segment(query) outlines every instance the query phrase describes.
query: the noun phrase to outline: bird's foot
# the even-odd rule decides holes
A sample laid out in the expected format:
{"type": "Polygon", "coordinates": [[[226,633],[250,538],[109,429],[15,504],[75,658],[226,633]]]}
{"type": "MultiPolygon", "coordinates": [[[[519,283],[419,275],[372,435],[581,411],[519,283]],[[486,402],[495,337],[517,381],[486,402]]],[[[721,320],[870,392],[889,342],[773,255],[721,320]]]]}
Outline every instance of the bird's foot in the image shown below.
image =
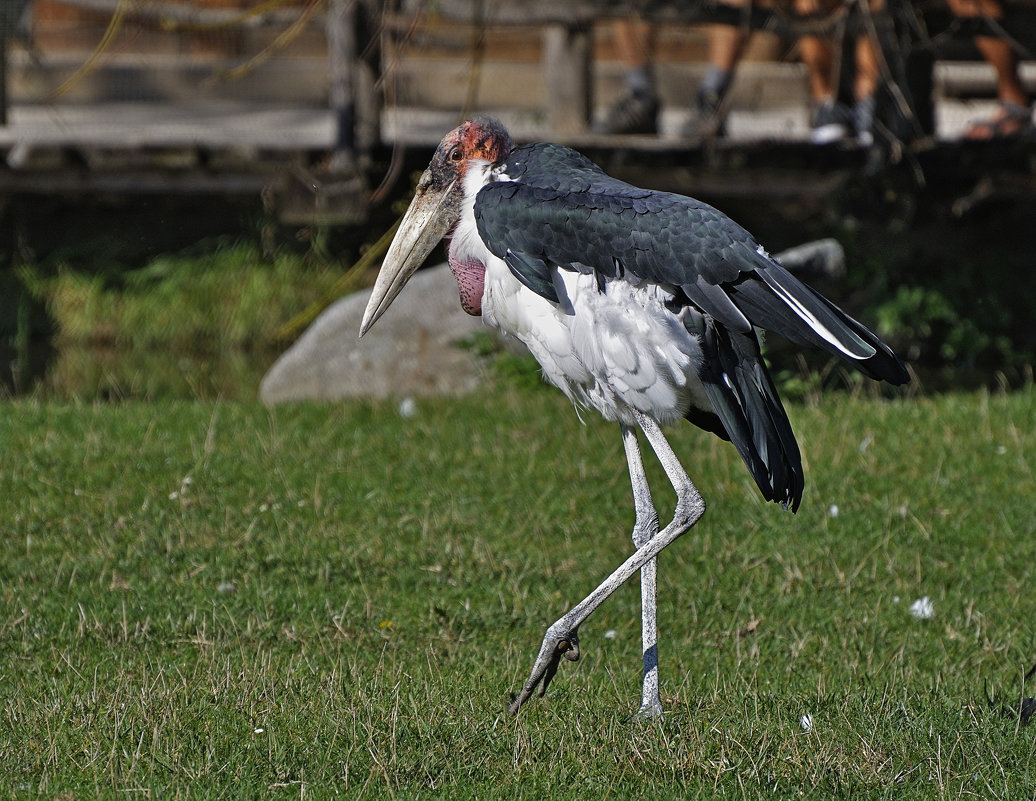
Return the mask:
{"type": "Polygon", "coordinates": [[[520,709],[538,688],[538,694],[542,697],[557,672],[562,657],[571,662],[579,661],[580,653],[577,629],[567,629],[560,625],[560,621],[548,628],[529,678],[518,695],[514,697],[509,707],[510,714],[517,714],[520,709]]]}

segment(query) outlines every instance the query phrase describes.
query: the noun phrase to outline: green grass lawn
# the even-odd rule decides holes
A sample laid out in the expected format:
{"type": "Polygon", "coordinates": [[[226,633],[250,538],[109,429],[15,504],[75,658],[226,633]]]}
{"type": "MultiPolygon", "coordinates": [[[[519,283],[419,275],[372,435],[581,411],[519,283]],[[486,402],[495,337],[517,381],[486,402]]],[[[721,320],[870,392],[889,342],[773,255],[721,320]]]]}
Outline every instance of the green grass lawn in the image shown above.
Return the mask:
{"type": "MultiPolygon", "coordinates": [[[[673,444],[710,505],[704,520],[660,557],[661,681],[668,714],[661,724],[629,721],[639,702],[639,591],[623,587],[581,630],[582,661],[564,665],[549,692],[511,719],[504,708],[527,675],[545,628],[629,554],[633,514],[618,428],[587,414],[584,427],[560,394],[501,380],[497,387],[460,401],[418,400],[416,417],[402,418],[393,403],[277,407],[199,402],[104,405],[7,402],[0,417],[0,798],[213,798],[965,798],[1032,799],[1036,793],[1036,725],[1022,725],[1016,712],[1022,697],[1036,695],[1036,678],[1022,679],[1036,660],[1036,390],[884,401],[839,393],[789,410],[807,461],[807,493],[797,516],[762,501],[732,447],[687,425],[673,431],[673,444]],[[924,595],[935,605],[933,619],[915,619],[908,608],[924,595]]],[[[661,470],[652,461],[648,469],[663,516],[673,505],[661,470]]]]}

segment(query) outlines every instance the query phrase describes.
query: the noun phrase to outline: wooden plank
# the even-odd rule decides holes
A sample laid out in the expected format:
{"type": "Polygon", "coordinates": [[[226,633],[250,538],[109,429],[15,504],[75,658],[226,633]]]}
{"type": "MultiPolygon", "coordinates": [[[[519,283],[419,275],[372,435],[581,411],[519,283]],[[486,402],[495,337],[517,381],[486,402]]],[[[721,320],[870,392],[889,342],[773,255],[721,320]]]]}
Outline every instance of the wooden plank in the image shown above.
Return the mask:
{"type": "Polygon", "coordinates": [[[586,130],[592,108],[591,86],[592,45],[589,26],[547,25],[544,31],[544,66],[547,88],[547,113],[550,124],[554,131],[563,134],[575,134],[586,130]]]}
{"type": "Polygon", "coordinates": [[[7,126],[7,121],[8,100],[7,87],[7,37],[0,31],[0,126],[7,126]]]}
{"type": "MultiPolygon", "coordinates": [[[[627,18],[630,14],[630,4],[624,0],[570,0],[562,4],[553,0],[510,0],[492,3],[481,13],[479,4],[484,0],[436,0],[433,13],[442,19],[457,22],[470,21],[480,14],[487,25],[508,25],[537,26],[559,24],[574,26],[589,26],[602,20],[627,18]]],[[[672,23],[691,24],[711,23],[748,26],[753,30],[767,30],[793,39],[805,35],[832,35],[843,19],[840,11],[825,15],[799,15],[785,9],[778,12],[754,3],[747,13],[740,8],[717,2],[697,2],[655,2],[637,4],[637,12],[643,19],[660,24],[672,23]]],[[[386,25],[409,26],[415,15],[424,11],[425,4],[418,2],[404,3],[403,15],[386,16],[386,25]]]]}
{"type": "Polygon", "coordinates": [[[356,53],[354,5],[346,0],[329,0],[326,22],[329,63],[329,105],[336,126],[332,167],[337,170],[351,169],[355,163],[355,98],[352,78],[356,53]]]}
{"type": "Polygon", "coordinates": [[[36,14],[39,21],[60,20],[86,20],[99,16],[110,17],[117,12],[124,13],[131,19],[144,19],[157,23],[167,29],[179,27],[196,28],[224,26],[251,27],[271,24],[281,26],[290,24],[303,13],[302,2],[296,2],[294,7],[285,8],[283,3],[260,11],[254,11],[242,7],[240,0],[216,0],[205,3],[180,3],[161,0],[150,0],[146,3],[120,4],[120,0],[41,0],[36,14]]]}

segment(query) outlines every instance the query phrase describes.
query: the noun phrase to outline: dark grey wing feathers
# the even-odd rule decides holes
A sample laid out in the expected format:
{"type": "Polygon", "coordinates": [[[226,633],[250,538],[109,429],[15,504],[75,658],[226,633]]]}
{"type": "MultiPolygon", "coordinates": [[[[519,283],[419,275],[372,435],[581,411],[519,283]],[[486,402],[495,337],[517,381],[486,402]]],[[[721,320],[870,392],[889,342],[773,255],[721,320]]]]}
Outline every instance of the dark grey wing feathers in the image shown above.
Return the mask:
{"type": "Polygon", "coordinates": [[[550,266],[541,259],[525,253],[517,252],[507,249],[503,255],[503,259],[514,276],[524,285],[537,294],[555,303],[560,302],[553,283],[550,266]]]}
{"type": "Polygon", "coordinates": [[[780,266],[771,265],[757,271],[761,279],[820,337],[827,340],[847,356],[854,359],[868,359],[876,353],[875,349],[844,324],[844,315],[833,307],[818,294],[800,282],[780,266]]]}
{"type": "Polygon", "coordinates": [[[756,271],[763,282],[748,280],[738,282],[729,288],[735,302],[758,327],[775,332],[793,342],[819,348],[847,360],[868,377],[898,385],[908,382],[909,375],[901,361],[880,338],[813,289],[800,282],[776,263],[769,268],[756,271]]]}
{"type": "Polygon", "coordinates": [[[721,286],[709,283],[700,276],[695,282],[681,285],[681,289],[690,301],[702,311],[711,316],[724,325],[734,330],[746,333],[752,329],[752,324],[743,312],[721,286]]]}
{"type": "Polygon", "coordinates": [[[723,325],[744,333],[752,326],[768,329],[794,342],[814,346],[847,360],[868,376],[899,384],[909,380],[904,366],[880,339],[772,260],[746,230],[713,207],[684,196],[641,189],[612,178],[583,157],[557,145],[533,145],[518,149],[502,170],[513,180],[490,183],[479,192],[474,206],[478,232],[490,250],[505,261],[521,282],[546,298],[556,302],[556,289],[547,274],[552,268],[575,269],[574,264],[587,265],[605,278],[632,276],[667,286],[723,325]]]}

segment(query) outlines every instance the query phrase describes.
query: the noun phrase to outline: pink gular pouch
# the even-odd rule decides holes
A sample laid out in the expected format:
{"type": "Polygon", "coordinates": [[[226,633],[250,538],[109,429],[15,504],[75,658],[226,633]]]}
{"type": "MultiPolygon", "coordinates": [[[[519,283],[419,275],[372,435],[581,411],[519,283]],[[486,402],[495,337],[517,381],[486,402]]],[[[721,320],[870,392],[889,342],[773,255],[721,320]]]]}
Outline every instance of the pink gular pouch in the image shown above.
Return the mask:
{"type": "Polygon", "coordinates": [[[454,254],[453,240],[451,240],[448,252],[448,263],[458,285],[461,305],[465,312],[474,316],[482,316],[482,297],[484,292],[485,278],[485,265],[477,259],[458,259],[454,254]]]}

